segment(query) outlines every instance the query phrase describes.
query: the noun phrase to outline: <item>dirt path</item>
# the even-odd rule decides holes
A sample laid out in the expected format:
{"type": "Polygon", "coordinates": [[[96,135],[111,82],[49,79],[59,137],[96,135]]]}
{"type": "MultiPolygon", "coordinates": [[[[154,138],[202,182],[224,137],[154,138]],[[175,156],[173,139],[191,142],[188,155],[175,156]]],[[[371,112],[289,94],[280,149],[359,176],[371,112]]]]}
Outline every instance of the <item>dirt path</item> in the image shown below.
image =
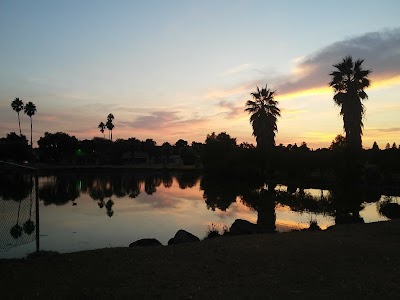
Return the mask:
{"type": "Polygon", "coordinates": [[[327,298],[341,299],[345,298],[388,299],[398,298],[400,291],[400,221],[342,226],[325,232],[294,232],[281,234],[259,235],[219,238],[198,243],[150,248],[113,248],[59,255],[49,255],[37,258],[17,260],[0,260],[0,285],[2,299],[15,297],[64,298],[74,297],[107,298],[152,298],[213,299],[290,298],[294,299],[327,298]]]}

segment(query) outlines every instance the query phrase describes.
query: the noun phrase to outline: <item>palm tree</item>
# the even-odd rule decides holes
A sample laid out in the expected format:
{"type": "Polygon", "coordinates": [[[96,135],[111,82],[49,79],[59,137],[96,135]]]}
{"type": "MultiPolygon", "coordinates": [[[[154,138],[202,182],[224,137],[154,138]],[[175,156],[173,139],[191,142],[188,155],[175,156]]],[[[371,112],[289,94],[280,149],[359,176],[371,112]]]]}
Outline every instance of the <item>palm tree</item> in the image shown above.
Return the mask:
{"type": "Polygon", "coordinates": [[[107,129],[109,129],[109,134],[111,135],[109,135],[111,142],[112,140],[112,131],[115,126],[114,125],[112,121],[113,121],[114,117],[112,113],[111,113],[107,116],[107,120],[106,125],[107,129]]]}
{"type": "Polygon", "coordinates": [[[275,91],[271,91],[266,84],[265,88],[259,89],[258,86],[256,92],[251,93],[253,100],[247,100],[245,111],[251,114],[250,119],[253,129],[253,135],[255,136],[257,143],[257,147],[263,152],[269,153],[275,145],[275,132],[277,132],[277,119],[280,115],[280,110],[277,106],[279,101],[274,100],[275,91]]]}
{"type": "Polygon", "coordinates": [[[24,105],[23,101],[18,98],[16,98],[12,101],[11,105],[12,109],[17,112],[18,116],[18,120],[19,126],[20,136],[22,136],[20,121],[20,117],[19,112],[23,110],[24,109],[24,105]]]}
{"type": "Polygon", "coordinates": [[[362,148],[362,138],[363,118],[365,113],[365,109],[362,100],[368,99],[368,96],[363,89],[369,87],[370,83],[368,76],[371,72],[371,70],[363,70],[361,66],[364,60],[360,59],[354,62],[351,56],[346,56],[342,62],[333,66],[338,69],[329,74],[332,76],[332,80],[329,84],[333,89],[335,93],[333,98],[335,103],[342,108],[339,114],[343,116],[343,126],[346,133],[346,139],[348,148],[354,151],[361,150],[362,148]]]}
{"type": "Polygon", "coordinates": [[[98,125],[99,130],[100,128],[101,133],[103,133],[103,137],[105,138],[105,134],[104,133],[106,126],[103,122],[99,122],[101,123],[98,125]]]}
{"type": "Polygon", "coordinates": [[[35,115],[35,114],[37,110],[35,104],[31,102],[29,102],[25,105],[24,109],[24,113],[28,115],[30,117],[31,129],[31,148],[33,147],[32,138],[32,116],[35,115]]]}

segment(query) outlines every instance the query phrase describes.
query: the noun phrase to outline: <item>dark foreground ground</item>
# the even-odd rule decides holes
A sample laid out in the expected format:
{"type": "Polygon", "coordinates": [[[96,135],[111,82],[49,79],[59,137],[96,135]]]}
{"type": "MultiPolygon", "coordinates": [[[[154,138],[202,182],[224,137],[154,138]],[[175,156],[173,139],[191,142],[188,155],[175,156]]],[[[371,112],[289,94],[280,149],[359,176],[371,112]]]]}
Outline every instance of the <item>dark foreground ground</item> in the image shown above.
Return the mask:
{"type": "Polygon", "coordinates": [[[324,232],[294,232],[281,234],[259,235],[219,238],[198,243],[150,248],[113,248],[59,255],[49,254],[34,258],[15,260],[0,260],[0,294],[2,299],[16,297],[30,299],[35,297],[44,298],[128,298],[132,299],[151,298],[213,299],[286,298],[298,299],[323,298],[330,298],[398,299],[400,294],[400,221],[343,226],[324,232]]]}

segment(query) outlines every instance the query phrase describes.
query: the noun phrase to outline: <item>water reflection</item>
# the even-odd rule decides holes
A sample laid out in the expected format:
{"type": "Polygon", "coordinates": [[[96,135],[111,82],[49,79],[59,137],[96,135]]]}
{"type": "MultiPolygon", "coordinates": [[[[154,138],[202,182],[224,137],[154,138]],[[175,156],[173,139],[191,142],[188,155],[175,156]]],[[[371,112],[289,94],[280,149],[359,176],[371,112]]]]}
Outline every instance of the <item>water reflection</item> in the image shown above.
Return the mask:
{"type": "Polygon", "coordinates": [[[267,184],[266,186],[259,189],[251,190],[246,191],[244,195],[241,196],[242,201],[247,205],[257,211],[257,223],[259,230],[259,232],[264,233],[271,232],[275,232],[276,226],[275,228],[276,216],[275,209],[277,202],[276,188],[276,184],[267,184]]]}
{"type": "Polygon", "coordinates": [[[36,224],[32,219],[35,211],[34,200],[34,194],[35,192],[33,175],[29,172],[7,171],[7,173],[0,173],[0,251],[8,249],[15,246],[31,242],[35,240],[35,236],[32,234],[36,228],[36,224]]]}
{"type": "MultiPolygon", "coordinates": [[[[159,172],[161,173],[125,174],[79,173],[62,173],[55,175],[41,177],[39,193],[40,200],[46,205],[64,205],[70,202],[75,204],[83,192],[98,203],[99,208],[105,207],[109,216],[113,215],[113,197],[120,198],[127,196],[134,199],[144,192],[148,195],[153,195],[161,185],[165,188],[171,188],[175,178],[180,189],[191,189],[199,183],[207,209],[225,211],[239,199],[258,214],[258,224],[271,228],[275,215],[274,209],[278,206],[289,207],[291,211],[302,213],[308,212],[333,217],[336,224],[365,222],[360,214],[366,203],[379,201],[381,194],[378,190],[370,190],[359,184],[351,184],[339,183],[326,193],[321,188],[320,195],[310,193],[303,187],[297,187],[293,184],[283,188],[275,183],[264,183],[261,179],[250,181],[220,176],[204,175],[186,172],[179,173],[159,172]]],[[[4,200],[20,201],[29,197],[32,185],[32,178],[25,174],[2,174],[0,185],[0,197],[4,200]]],[[[25,227],[27,232],[32,232],[31,216],[26,222],[25,227]]],[[[393,198],[388,198],[387,203],[393,202],[393,198]]],[[[383,216],[382,209],[378,208],[383,216]]],[[[17,230],[13,231],[17,234],[17,230]]]]}
{"type": "Polygon", "coordinates": [[[5,173],[1,172],[0,175],[0,197],[4,200],[8,200],[19,201],[27,198],[31,190],[30,174],[26,174],[21,172],[9,172],[5,173]]]}
{"type": "MultiPolygon", "coordinates": [[[[50,225],[44,226],[45,234],[59,235],[57,230],[47,232],[53,227],[64,226],[62,245],[71,251],[96,248],[96,246],[81,246],[71,249],[67,245],[76,238],[70,232],[84,232],[90,237],[96,235],[97,240],[106,240],[115,239],[113,244],[102,244],[98,242],[97,247],[121,245],[116,242],[122,233],[129,239],[129,244],[135,235],[139,238],[154,237],[166,242],[180,228],[202,235],[210,223],[229,227],[235,219],[245,219],[257,224],[260,232],[269,232],[282,231],[282,224],[289,225],[288,229],[307,227],[317,221],[322,228],[335,224],[376,221],[396,217],[397,197],[381,197],[382,190],[369,188],[359,184],[339,184],[328,190],[313,186],[305,186],[293,184],[287,186],[271,182],[265,183],[262,179],[245,180],[207,174],[201,175],[187,172],[173,173],[166,172],[146,173],[103,173],[64,173],[41,176],[39,182],[39,197],[43,212],[44,223],[50,225]],[[157,236],[159,231],[162,237],[157,236]]],[[[0,204],[13,203],[0,211],[1,222],[0,230],[4,230],[9,239],[18,241],[35,231],[35,224],[32,218],[32,180],[29,175],[11,174],[1,174],[0,204]]]]}
{"type": "Polygon", "coordinates": [[[56,176],[47,177],[45,181],[39,188],[39,198],[43,201],[45,205],[49,205],[53,204],[58,205],[64,205],[70,201],[75,201],[80,195],[79,180],[77,180],[76,176],[67,174],[60,174],[56,176]]]}
{"type": "Polygon", "coordinates": [[[200,175],[191,173],[180,173],[172,174],[168,172],[162,172],[158,173],[128,174],[79,173],[75,174],[63,173],[51,176],[43,176],[39,191],[39,196],[45,205],[64,205],[70,202],[77,206],[76,200],[84,193],[88,194],[93,200],[97,201],[99,208],[106,207],[106,214],[110,217],[114,215],[113,207],[114,203],[111,197],[122,198],[126,196],[130,198],[137,198],[142,192],[147,195],[151,195],[155,194],[160,186],[167,188],[172,187],[174,177],[178,184],[180,189],[192,188],[197,184],[200,179],[200,175]]]}
{"type": "MultiPolygon", "coordinates": [[[[349,184],[341,181],[325,194],[321,188],[319,196],[306,191],[304,187],[297,187],[294,185],[290,185],[285,189],[275,183],[269,183],[247,184],[242,181],[238,182],[234,182],[223,179],[212,178],[211,180],[205,176],[201,182],[201,187],[207,208],[212,209],[228,210],[230,206],[240,198],[244,204],[257,212],[257,223],[260,232],[275,232],[276,210],[279,207],[288,207],[292,212],[305,213],[310,213],[310,225],[316,226],[316,221],[312,216],[322,215],[332,217],[335,224],[363,223],[364,221],[360,213],[365,207],[368,202],[375,202],[381,200],[381,194],[375,189],[368,189],[368,187],[360,184],[349,184]]],[[[392,212],[391,217],[397,216],[397,210],[400,206],[390,198],[390,207],[392,212]]],[[[380,214],[386,217],[390,218],[388,213],[384,214],[380,208],[380,214]]],[[[387,203],[379,207],[389,207],[387,203]]]]}

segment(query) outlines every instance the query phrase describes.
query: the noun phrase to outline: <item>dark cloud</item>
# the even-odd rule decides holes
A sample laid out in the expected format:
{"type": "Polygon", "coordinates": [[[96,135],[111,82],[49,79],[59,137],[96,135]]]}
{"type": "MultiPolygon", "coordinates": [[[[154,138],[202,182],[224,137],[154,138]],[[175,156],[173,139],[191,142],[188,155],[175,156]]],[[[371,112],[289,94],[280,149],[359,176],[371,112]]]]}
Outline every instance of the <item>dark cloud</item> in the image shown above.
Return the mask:
{"type": "MultiPolygon", "coordinates": [[[[364,59],[365,61],[363,65],[364,69],[371,69],[372,73],[370,77],[373,86],[374,81],[393,78],[400,75],[400,28],[368,33],[331,44],[311,54],[299,59],[295,63],[295,70],[293,73],[279,76],[273,75],[259,77],[228,89],[216,90],[211,91],[206,94],[207,97],[221,100],[216,105],[229,109],[228,116],[234,116],[238,114],[241,108],[231,103],[235,101],[242,101],[244,97],[248,97],[251,91],[254,91],[256,86],[263,87],[267,81],[269,88],[277,91],[277,96],[315,88],[328,87],[328,82],[331,80],[329,75],[334,69],[333,65],[341,62],[344,57],[350,55],[355,59],[364,59]],[[230,102],[224,100],[229,98],[230,102]]],[[[271,74],[266,71],[265,74],[271,74]]]]}
{"type": "Polygon", "coordinates": [[[137,129],[144,129],[149,130],[171,128],[184,127],[189,126],[195,124],[199,124],[207,121],[207,118],[202,118],[195,115],[190,118],[185,118],[181,116],[179,112],[175,111],[154,111],[146,115],[137,117],[134,121],[130,122],[120,122],[121,126],[130,127],[137,129]]]}
{"type": "Polygon", "coordinates": [[[162,128],[170,125],[175,122],[179,121],[180,119],[177,112],[173,111],[170,112],[166,111],[156,111],[149,114],[151,115],[141,116],[137,117],[133,122],[131,122],[132,126],[136,128],[142,128],[151,129],[162,128]]]}
{"type": "Polygon", "coordinates": [[[371,75],[372,82],[376,79],[388,78],[400,75],[400,28],[395,29],[368,33],[363,35],[336,42],[302,59],[296,66],[299,70],[298,75],[291,75],[284,78],[276,78],[272,80],[276,89],[282,94],[290,93],[302,90],[325,86],[329,81],[329,73],[334,69],[332,65],[340,62],[346,56],[350,55],[355,59],[364,59],[365,61],[363,65],[365,69],[372,69],[373,73],[371,75]]]}
{"type": "Polygon", "coordinates": [[[218,106],[222,108],[227,109],[226,117],[229,118],[233,118],[239,115],[243,114],[244,110],[244,106],[242,105],[238,105],[232,102],[221,100],[218,104],[218,106]]]}

